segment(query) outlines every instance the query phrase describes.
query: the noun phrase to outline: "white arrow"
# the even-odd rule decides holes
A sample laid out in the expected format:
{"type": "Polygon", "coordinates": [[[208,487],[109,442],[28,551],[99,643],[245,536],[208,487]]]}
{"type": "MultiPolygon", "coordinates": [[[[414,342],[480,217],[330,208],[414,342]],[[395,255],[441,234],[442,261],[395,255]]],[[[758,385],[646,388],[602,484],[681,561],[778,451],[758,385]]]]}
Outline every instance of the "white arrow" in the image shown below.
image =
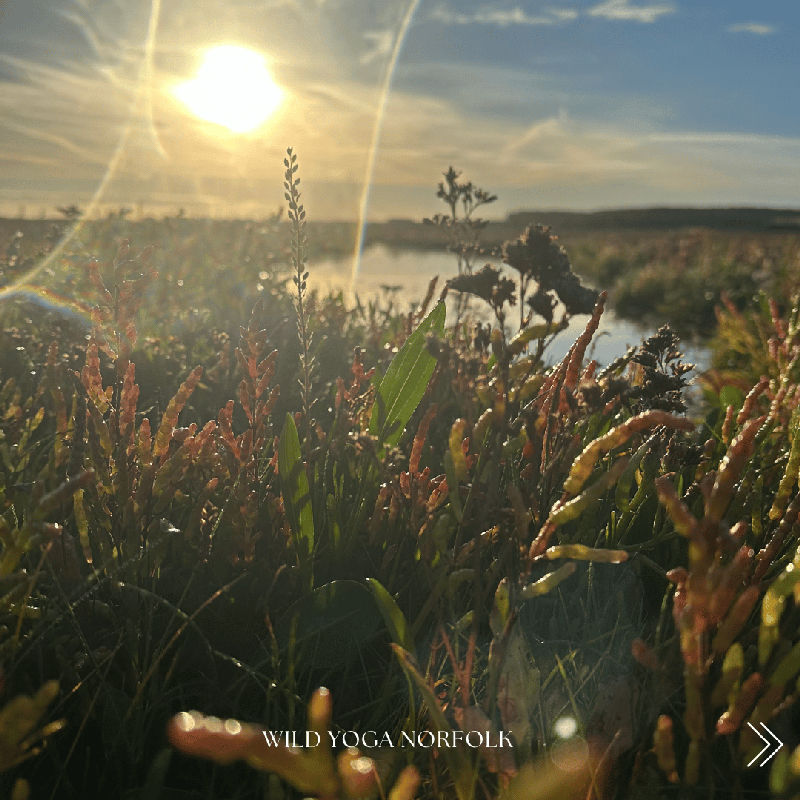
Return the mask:
{"type": "Polygon", "coordinates": [[[763,767],[770,759],[776,755],[783,746],[783,742],[763,723],[759,723],[763,730],[765,731],[774,739],[777,744],[776,748],[759,766],[763,767]]]}
{"type": "Polygon", "coordinates": [[[748,722],[748,726],[753,730],[760,739],[765,742],[765,745],[759,753],[748,763],[747,767],[751,767],[753,763],[757,761],[766,750],[771,747],[771,742],[763,736],[761,734],[758,729],[748,722]]]}
{"type": "MultiPolygon", "coordinates": [[[[761,732],[749,722],[747,724],[751,729],[765,744],[761,751],[746,765],[749,767],[754,763],[769,749],[773,746],[773,742],[763,736],[761,732]]],[[[783,746],[783,742],[762,722],[759,726],[778,744],[772,753],[763,760],[759,765],[761,767],[765,766],[767,762],[776,755],[783,746]]]]}

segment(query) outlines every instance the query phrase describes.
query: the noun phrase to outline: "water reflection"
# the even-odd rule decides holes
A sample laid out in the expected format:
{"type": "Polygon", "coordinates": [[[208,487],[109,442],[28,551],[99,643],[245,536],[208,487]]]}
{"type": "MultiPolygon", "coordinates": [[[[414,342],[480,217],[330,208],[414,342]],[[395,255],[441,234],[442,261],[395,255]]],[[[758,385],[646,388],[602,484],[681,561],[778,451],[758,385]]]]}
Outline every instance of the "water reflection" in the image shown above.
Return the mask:
{"type": "MultiPolygon", "coordinates": [[[[425,295],[430,279],[437,274],[441,277],[437,290],[443,287],[445,280],[455,274],[454,257],[446,253],[403,250],[394,250],[382,245],[375,245],[363,253],[356,292],[362,300],[382,294],[390,294],[398,307],[404,309],[417,302],[425,295]]],[[[618,317],[612,310],[606,310],[597,333],[587,353],[587,358],[594,358],[604,364],[623,354],[629,345],[635,345],[654,332],[653,328],[618,317]]],[[[322,290],[342,290],[347,294],[349,282],[349,262],[345,259],[330,259],[311,264],[311,284],[322,290]]],[[[573,319],[566,330],[556,336],[548,351],[548,358],[552,363],[561,359],[585,326],[588,317],[581,315],[573,319]]],[[[708,368],[710,359],[708,349],[700,345],[684,343],[683,351],[687,360],[697,365],[698,371],[708,368]]],[[[478,309],[481,304],[477,301],[473,306],[478,309]]]]}

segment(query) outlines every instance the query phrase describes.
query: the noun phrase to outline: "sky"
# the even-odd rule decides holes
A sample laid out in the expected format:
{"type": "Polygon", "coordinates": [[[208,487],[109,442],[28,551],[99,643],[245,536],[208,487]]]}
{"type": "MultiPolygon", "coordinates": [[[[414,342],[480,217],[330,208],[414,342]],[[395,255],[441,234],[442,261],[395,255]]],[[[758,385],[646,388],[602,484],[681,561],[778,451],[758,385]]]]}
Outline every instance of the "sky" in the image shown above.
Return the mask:
{"type": "MultiPolygon", "coordinates": [[[[593,209],[668,205],[800,207],[800,5],[792,0],[519,0],[515,2],[451,0],[0,0],[0,214],[37,216],[73,202],[97,215],[125,205],[138,214],[161,216],[183,209],[190,215],[263,217],[283,205],[283,156],[288,145],[299,155],[302,196],[310,219],[421,218],[440,211],[435,186],[449,165],[499,198],[488,217],[520,209],[593,209]],[[195,80],[209,50],[220,45],[248,48],[262,59],[281,95],[275,109],[254,131],[238,131],[197,116],[175,88],[195,80]]],[[[216,103],[234,102],[242,90],[232,85],[216,103]]]]}

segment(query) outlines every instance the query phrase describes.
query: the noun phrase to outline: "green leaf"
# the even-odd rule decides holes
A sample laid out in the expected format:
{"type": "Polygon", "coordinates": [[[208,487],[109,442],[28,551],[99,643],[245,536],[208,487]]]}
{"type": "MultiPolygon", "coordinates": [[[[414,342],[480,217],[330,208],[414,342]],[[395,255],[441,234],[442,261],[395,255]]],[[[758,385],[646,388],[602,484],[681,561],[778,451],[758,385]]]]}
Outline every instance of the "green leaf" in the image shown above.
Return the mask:
{"type": "Polygon", "coordinates": [[[292,415],[287,412],[284,428],[280,439],[278,464],[285,509],[295,538],[310,561],[315,539],[313,513],[308,480],[302,460],[298,434],[292,415]]]}
{"type": "Polygon", "coordinates": [[[414,645],[407,621],[403,613],[390,593],[377,579],[368,578],[366,582],[368,587],[371,591],[377,607],[383,617],[384,621],[393,641],[411,653],[414,653],[414,645]]]}
{"type": "Polygon", "coordinates": [[[392,361],[379,385],[369,424],[369,432],[377,437],[381,443],[390,446],[397,444],[405,427],[422,398],[435,368],[436,360],[426,349],[426,335],[432,331],[441,334],[444,329],[446,311],[444,302],[439,302],[411,335],[392,361]]]}

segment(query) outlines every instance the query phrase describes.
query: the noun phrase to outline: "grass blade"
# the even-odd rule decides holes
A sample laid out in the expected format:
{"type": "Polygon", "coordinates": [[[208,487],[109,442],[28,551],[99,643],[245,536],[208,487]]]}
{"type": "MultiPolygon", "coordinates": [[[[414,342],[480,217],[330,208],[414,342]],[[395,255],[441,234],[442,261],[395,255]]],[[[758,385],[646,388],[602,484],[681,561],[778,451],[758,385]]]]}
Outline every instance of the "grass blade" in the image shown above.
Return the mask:
{"type": "Polygon", "coordinates": [[[366,582],[373,596],[393,641],[410,653],[414,654],[414,645],[412,636],[405,616],[388,590],[376,578],[368,578],[366,582]]]}
{"type": "Polygon", "coordinates": [[[287,412],[284,428],[280,438],[278,466],[285,508],[294,535],[301,553],[307,557],[310,566],[310,557],[313,551],[315,536],[313,514],[308,480],[302,459],[299,438],[293,417],[287,412]]]}

